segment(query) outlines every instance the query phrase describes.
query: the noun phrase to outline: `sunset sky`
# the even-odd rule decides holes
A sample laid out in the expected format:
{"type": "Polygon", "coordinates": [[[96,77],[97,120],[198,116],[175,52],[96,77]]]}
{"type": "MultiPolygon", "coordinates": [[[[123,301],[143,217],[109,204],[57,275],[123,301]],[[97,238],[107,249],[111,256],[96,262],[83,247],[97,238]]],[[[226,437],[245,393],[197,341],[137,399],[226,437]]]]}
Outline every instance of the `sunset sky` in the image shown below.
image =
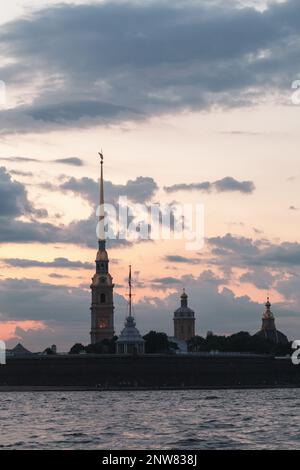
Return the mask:
{"type": "Polygon", "coordinates": [[[300,107],[292,98],[292,83],[300,77],[300,1],[187,0],[65,1],[1,0],[0,80],[6,84],[6,99],[0,99],[0,337],[13,347],[19,341],[34,352],[55,343],[61,352],[76,342],[88,343],[90,326],[90,284],[97,247],[95,210],[98,200],[99,150],[103,149],[105,157],[105,192],[107,202],[113,202],[121,195],[126,195],[132,203],[176,203],[205,204],[205,246],[200,250],[187,252],[184,241],[168,240],[109,244],[110,270],[115,282],[115,330],[120,333],[126,313],[126,288],[128,265],[133,264],[134,300],[138,328],[143,334],[152,329],[173,334],[173,314],[184,286],[189,296],[189,305],[196,311],[196,332],[204,337],[209,329],[215,333],[230,334],[241,330],[253,333],[260,329],[265,299],[270,295],[278,329],[293,339],[300,339],[300,248],[299,239],[300,205],[299,182],[300,107]]]}

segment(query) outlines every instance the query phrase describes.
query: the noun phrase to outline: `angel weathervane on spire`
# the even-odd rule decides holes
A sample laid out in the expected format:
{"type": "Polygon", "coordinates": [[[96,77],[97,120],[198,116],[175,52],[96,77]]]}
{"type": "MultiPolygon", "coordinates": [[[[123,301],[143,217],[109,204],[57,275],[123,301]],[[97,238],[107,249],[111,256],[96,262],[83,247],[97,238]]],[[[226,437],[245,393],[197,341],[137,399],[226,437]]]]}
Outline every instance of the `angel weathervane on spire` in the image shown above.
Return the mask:
{"type": "Polygon", "coordinates": [[[103,164],[104,156],[101,148],[101,152],[98,152],[98,156],[99,155],[101,160],[101,164],[103,164]]]}

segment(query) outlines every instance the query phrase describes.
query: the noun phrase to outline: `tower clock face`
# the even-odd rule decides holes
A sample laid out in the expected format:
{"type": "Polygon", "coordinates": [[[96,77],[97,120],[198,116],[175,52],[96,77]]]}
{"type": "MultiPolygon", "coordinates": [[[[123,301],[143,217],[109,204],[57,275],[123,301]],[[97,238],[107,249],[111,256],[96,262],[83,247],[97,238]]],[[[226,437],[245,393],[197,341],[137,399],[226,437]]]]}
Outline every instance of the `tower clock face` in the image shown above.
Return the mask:
{"type": "Polygon", "coordinates": [[[106,320],[100,320],[99,324],[99,328],[108,328],[108,321],[106,320]]]}
{"type": "Polygon", "coordinates": [[[100,281],[103,285],[106,281],[106,278],[104,277],[103,276],[100,280],[100,281]]]}

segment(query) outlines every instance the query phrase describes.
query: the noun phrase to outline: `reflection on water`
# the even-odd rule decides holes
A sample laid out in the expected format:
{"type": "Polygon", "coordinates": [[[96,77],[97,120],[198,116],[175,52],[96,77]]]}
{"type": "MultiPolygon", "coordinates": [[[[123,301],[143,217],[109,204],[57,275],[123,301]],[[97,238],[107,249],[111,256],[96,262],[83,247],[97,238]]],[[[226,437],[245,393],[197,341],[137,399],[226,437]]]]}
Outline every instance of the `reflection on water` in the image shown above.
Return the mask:
{"type": "Polygon", "coordinates": [[[300,449],[299,409],[300,401],[300,389],[290,390],[242,390],[197,391],[79,392],[44,392],[0,393],[0,411],[1,427],[0,448],[17,449],[289,449],[300,449]]]}

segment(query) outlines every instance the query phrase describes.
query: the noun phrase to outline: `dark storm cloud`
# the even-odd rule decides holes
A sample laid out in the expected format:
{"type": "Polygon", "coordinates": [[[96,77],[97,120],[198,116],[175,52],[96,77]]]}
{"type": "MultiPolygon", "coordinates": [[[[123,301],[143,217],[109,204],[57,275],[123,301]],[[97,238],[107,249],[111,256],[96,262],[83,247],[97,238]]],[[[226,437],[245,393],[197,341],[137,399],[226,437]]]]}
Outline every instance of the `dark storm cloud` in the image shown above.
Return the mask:
{"type": "Polygon", "coordinates": [[[62,258],[56,258],[52,261],[46,262],[34,260],[27,259],[11,258],[7,258],[3,259],[6,265],[17,267],[28,268],[32,267],[51,268],[55,267],[56,268],[89,269],[94,269],[94,264],[86,262],[76,261],[72,261],[66,258],[60,257],[62,258]]]}
{"type": "Polygon", "coordinates": [[[232,177],[226,177],[211,183],[209,182],[205,182],[186,184],[177,184],[170,186],[164,187],[164,190],[168,193],[179,191],[191,191],[196,190],[205,192],[209,192],[213,190],[220,192],[239,192],[247,194],[253,193],[255,189],[255,184],[251,181],[238,181],[232,177]]]}
{"type": "Polygon", "coordinates": [[[275,90],[287,90],[293,78],[298,76],[300,9],[298,0],[290,0],[284,3],[271,5],[263,12],[248,8],[236,8],[232,2],[201,2],[171,0],[162,2],[106,2],[88,5],[61,5],[43,10],[31,17],[14,21],[2,27],[0,35],[1,53],[16,61],[0,68],[0,77],[12,85],[35,83],[35,78],[44,77],[45,83],[36,89],[34,101],[0,113],[1,133],[38,131],[65,126],[87,125],[137,119],[172,111],[208,109],[215,105],[226,107],[244,106],[259,101],[261,97],[275,90]]]}

